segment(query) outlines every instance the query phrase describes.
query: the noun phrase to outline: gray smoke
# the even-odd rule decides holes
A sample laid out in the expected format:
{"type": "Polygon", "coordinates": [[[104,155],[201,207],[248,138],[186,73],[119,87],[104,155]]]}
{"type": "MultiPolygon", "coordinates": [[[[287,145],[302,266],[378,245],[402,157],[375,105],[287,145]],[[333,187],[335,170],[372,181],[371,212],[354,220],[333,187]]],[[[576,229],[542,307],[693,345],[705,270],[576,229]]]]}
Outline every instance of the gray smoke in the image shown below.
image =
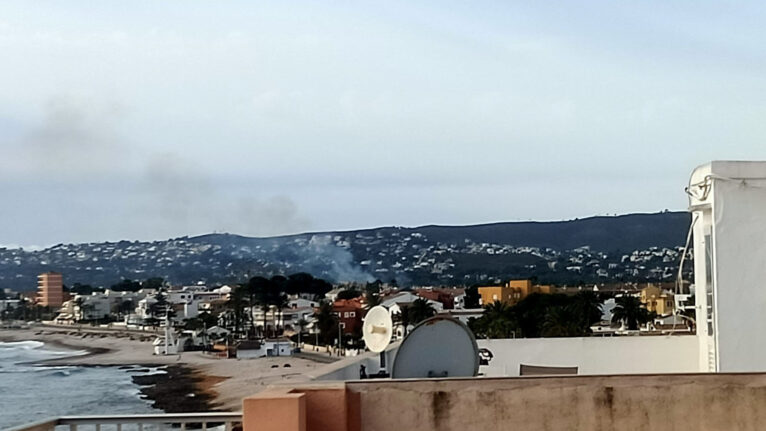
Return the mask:
{"type": "Polygon", "coordinates": [[[300,215],[297,205],[288,197],[280,195],[265,198],[251,194],[236,194],[222,186],[217,186],[203,168],[194,164],[175,154],[162,154],[154,157],[148,165],[141,185],[145,207],[157,215],[153,222],[157,230],[181,232],[185,234],[207,233],[213,230],[253,236],[268,236],[295,232],[307,229],[310,225],[307,219],[300,215]]]}
{"type": "Polygon", "coordinates": [[[324,272],[336,282],[373,282],[375,278],[355,263],[352,253],[346,249],[338,246],[332,242],[331,236],[327,235],[313,235],[303,250],[308,260],[319,259],[325,263],[324,272]]]}
{"type": "Polygon", "coordinates": [[[128,152],[118,132],[118,127],[124,116],[124,111],[119,104],[114,103],[98,106],[84,101],[62,96],[50,99],[44,108],[44,118],[41,124],[29,132],[23,139],[25,158],[29,159],[28,167],[33,167],[36,171],[54,174],[83,175],[85,168],[91,174],[95,171],[103,172],[114,167],[114,163],[128,152]]]}

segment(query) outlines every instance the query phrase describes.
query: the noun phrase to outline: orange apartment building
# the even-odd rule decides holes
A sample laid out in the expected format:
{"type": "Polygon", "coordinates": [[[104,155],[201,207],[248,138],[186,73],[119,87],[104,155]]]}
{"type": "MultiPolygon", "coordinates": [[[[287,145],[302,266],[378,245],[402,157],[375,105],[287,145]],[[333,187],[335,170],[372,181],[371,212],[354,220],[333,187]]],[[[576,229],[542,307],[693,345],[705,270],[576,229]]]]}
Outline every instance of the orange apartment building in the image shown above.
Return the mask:
{"type": "Polygon", "coordinates": [[[552,286],[548,285],[533,285],[532,280],[511,280],[503,286],[493,286],[479,287],[478,291],[481,298],[481,305],[485,306],[497,301],[510,305],[514,305],[532,293],[548,294],[552,293],[552,286]]]}
{"type": "Polygon", "coordinates": [[[51,272],[47,272],[42,274],[38,275],[38,288],[36,300],[37,304],[42,306],[61,307],[64,301],[63,278],[61,273],[51,272]]]}

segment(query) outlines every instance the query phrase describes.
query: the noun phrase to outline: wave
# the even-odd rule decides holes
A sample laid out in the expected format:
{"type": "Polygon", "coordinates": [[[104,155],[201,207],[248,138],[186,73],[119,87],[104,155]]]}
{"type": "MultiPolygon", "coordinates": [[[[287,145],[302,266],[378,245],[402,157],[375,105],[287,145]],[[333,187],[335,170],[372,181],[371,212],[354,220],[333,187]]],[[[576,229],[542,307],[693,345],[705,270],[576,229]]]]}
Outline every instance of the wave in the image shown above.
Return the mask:
{"type": "Polygon", "coordinates": [[[38,349],[44,346],[44,343],[39,341],[33,341],[28,341],[3,342],[0,342],[0,348],[7,349],[27,350],[38,349]]]}
{"type": "Polygon", "coordinates": [[[10,354],[17,354],[32,353],[32,352],[46,355],[59,356],[80,356],[90,353],[86,350],[55,350],[50,348],[46,348],[46,343],[38,341],[29,340],[27,341],[0,342],[0,357],[6,357],[10,354]]]}

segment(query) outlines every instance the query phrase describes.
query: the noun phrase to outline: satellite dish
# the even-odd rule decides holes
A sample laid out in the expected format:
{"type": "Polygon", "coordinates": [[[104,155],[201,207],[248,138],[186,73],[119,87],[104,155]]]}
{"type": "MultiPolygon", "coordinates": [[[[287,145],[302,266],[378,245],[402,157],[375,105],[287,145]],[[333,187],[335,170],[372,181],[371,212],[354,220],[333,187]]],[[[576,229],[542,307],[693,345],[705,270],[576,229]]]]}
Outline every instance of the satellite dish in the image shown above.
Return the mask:
{"type": "Polygon", "coordinates": [[[391,340],[393,326],[391,317],[387,309],[381,306],[375,306],[368,311],[365,317],[362,330],[363,334],[363,338],[368,349],[373,352],[382,352],[387,347],[391,340]]]}
{"type": "Polygon", "coordinates": [[[445,316],[436,316],[422,322],[413,329],[402,342],[399,348],[394,361],[391,376],[396,379],[407,378],[462,377],[470,377],[478,375],[479,363],[479,353],[476,341],[471,331],[461,321],[445,316]]]}

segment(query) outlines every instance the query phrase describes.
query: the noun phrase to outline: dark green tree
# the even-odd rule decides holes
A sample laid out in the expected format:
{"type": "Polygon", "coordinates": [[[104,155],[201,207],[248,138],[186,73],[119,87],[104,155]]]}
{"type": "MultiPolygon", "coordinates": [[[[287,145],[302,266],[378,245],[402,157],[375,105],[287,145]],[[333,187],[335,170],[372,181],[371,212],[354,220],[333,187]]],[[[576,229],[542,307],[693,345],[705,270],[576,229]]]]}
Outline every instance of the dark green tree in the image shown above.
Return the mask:
{"type": "Polygon", "coordinates": [[[381,304],[381,300],[380,296],[376,293],[367,292],[365,295],[365,308],[368,310],[376,306],[381,304]]]}
{"type": "Polygon", "coordinates": [[[469,287],[465,289],[464,308],[479,308],[480,306],[479,302],[480,296],[478,290],[478,285],[474,285],[469,287]]]}
{"type": "Polygon", "coordinates": [[[315,314],[316,322],[318,328],[321,341],[326,345],[331,345],[337,333],[338,324],[338,320],[333,310],[332,304],[326,302],[322,302],[315,314]]]}
{"type": "Polygon", "coordinates": [[[580,316],[575,313],[573,307],[571,306],[555,306],[548,309],[545,316],[542,329],[542,335],[545,337],[571,337],[582,336],[586,334],[581,324],[580,316]]]}
{"type": "Polygon", "coordinates": [[[342,291],[338,293],[337,298],[338,299],[348,300],[360,297],[362,294],[359,290],[353,289],[348,289],[342,291]]]}
{"type": "Polygon", "coordinates": [[[509,338],[514,337],[518,327],[512,308],[504,303],[497,301],[484,307],[484,312],[481,317],[470,321],[469,326],[477,337],[496,338],[509,338]]]}
{"type": "Polygon", "coordinates": [[[427,300],[422,298],[417,298],[409,307],[409,311],[412,324],[417,324],[424,320],[434,316],[436,314],[436,310],[433,307],[427,300]]]}
{"type": "Polygon", "coordinates": [[[408,327],[412,324],[412,320],[409,306],[403,306],[398,313],[396,313],[392,316],[395,326],[402,326],[403,330],[403,336],[407,337],[408,331],[408,327]]]}
{"type": "Polygon", "coordinates": [[[633,296],[624,295],[615,299],[616,304],[613,310],[612,322],[624,322],[629,330],[638,330],[640,324],[645,324],[650,320],[651,316],[647,309],[643,307],[639,299],[633,296]]]}
{"type": "Polygon", "coordinates": [[[227,308],[233,313],[233,333],[235,337],[238,337],[242,332],[246,317],[245,309],[248,305],[247,297],[249,296],[246,288],[242,286],[237,286],[231,291],[227,304],[227,308]]]}
{"type": "Polygon", "coordinates": [[[601,321],[602,315],[602,311],[601,306],[602,302],[598,295],[592,291],[581,291],[574,296],[572,302],[569,306],[577,325],[581,328],[581,333],[591,333],[590,326],[601,321]]]}
{"type": "Polygon", "coordinates": [[[153,289],[159,289],[163,287],[164,285],[164,279],[160,277],[152,277],[147,279],[141,283],[140,284],[142,288],[153,289]]]}

